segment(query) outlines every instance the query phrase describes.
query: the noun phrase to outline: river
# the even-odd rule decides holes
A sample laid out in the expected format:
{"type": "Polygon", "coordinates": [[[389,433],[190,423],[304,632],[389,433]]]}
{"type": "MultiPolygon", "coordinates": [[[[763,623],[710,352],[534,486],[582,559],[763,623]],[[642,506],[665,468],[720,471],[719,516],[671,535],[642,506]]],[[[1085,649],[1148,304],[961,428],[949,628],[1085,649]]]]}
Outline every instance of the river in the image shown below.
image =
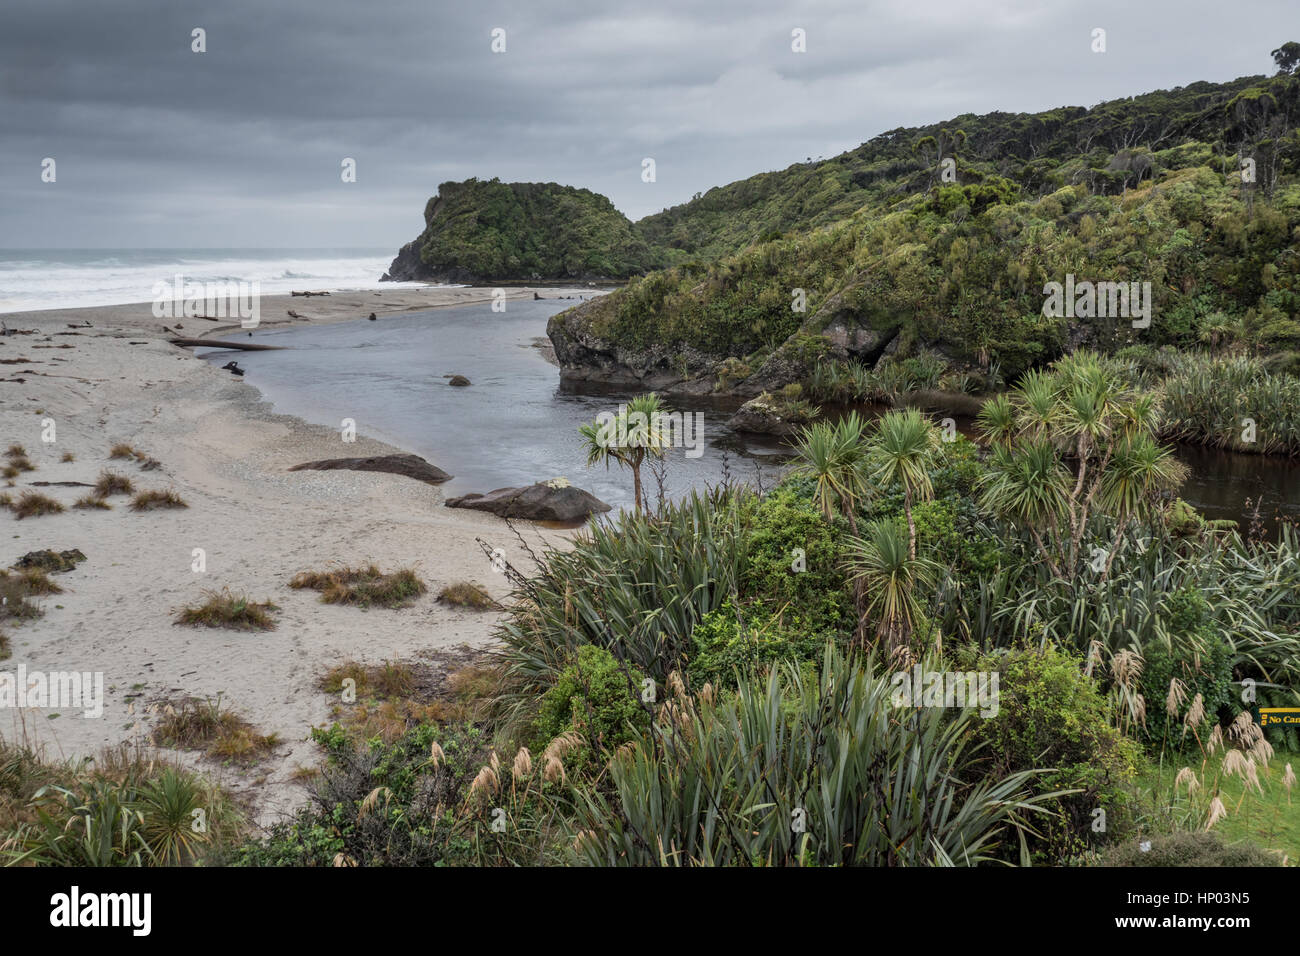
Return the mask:
{"type": "MultiPolygon", "coordinates": [[[[449,496],[563,477],[616,507],[632,505],[631,476],[617,468],[587,467],[577,427],[614,408],[626,395],[581,393],[560,389],[558,372],[534,345],[550,316],[574,303],[550,299],[509,301],[506,313],[493,313],[488,304],[409,313],[311,328],[267,330],[256,333],[255,342],[290,347],[283,351],[245,352],[238,355],[247,382],[257,387],[277,411],[338,428],[344,418],[354,419],[359,433],[376,437],[425,457],[455,477],[442,487],[449,496]],[[449,387],[447,377],[456,373],[472,380],[469,387],[449,387]]],[[[1288,460],[1183,446],[1176,453],[1192,470],[1180,494],[1208,517],[1241,520],[1248,514],[1247,500],[1261,500],[1261,515],[1270,528],[1280,516],[1300,521],[1300,468],[1288,460]]],[[[736,402],[674,402],[674,408],[703,414],[703,455],[689,458],[683,448],[673,449],[667,461],[665,491],[674,498],[695,487],[731,479],[771,484],[780,473],[788,451],[780,441],[731,432],[725,424],[736,402]]],[[[219,366],[230,360],[230,351],[203,352],[203,357],[219,366]]]]}

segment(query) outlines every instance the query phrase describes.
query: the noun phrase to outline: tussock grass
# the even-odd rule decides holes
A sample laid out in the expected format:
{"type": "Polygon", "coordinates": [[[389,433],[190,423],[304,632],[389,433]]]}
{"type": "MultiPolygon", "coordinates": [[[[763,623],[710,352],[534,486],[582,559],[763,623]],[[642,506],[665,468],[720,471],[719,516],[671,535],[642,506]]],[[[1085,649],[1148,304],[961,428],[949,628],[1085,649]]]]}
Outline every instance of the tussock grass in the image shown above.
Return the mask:
{"type": "Polygon", "coordinates": [[[194,698],[182,701],[179,708],[166,704],[163,715],[153,729],[152,738],[156,745],[180,749],[201,751],[212,757],[242,763],[251,762],[274,750],[280,741],[277,734],[263,735],[248,721],[228,708],[223,709],[220,696],[214,699],[201,700],[194,698]]]}
{"type": "Polygon", "coordinates": [[[135,495],[131,503],[131,510],[136,511],[146,511],[161,508],[188,508],[188,504],[175,492],[170,489],[166,490],[153,490],[143,491],[135,495]]]}
{"type": "Polygon", "coordinates": [[[322,602],[332,604],[344,604],[367,608],[373,604],[387,608],[398,608],[406,606],[428,589],[412,569],[408,568],[385,574],[373,563],[359,568],[344,567],[326,572],[301,572],[291,579],[289,586],[295,589],[311,589],[320,592],[322,602]]]}
{"type": "Polygon", "coordinates": [[[29,517],[56,514],[65,511],[64,506],[56,500],[44,494],[29,491],[23,493],[11,507],[17,520],[29,517]]]}
{"type": "Polygon", "coordinates": [[[0,494],[0,508],[8,509],[13,507],[13,499],[10,494],[4,493],[6,494],[0,494]]]}
{"type": "Polygon", "coordinates": [[[17,444],[11,444],[5,451],[5,456],[11,459],[16,458],[26,458],[28,454],[24,446],[17,444]]]}
{"type": "Polygon", "coordinates": [[[65,452],[61,457],[60,461],[64,463],[70,463],[75,462],[76,458],[75,454],[69,452],[65,452]]]}
{"type": "Polygon", "coordinates": [[[11,646],[9,636],[0,630],[0,661],[8,660],[11,655],[11,646]]]}
{"type": "Polygon", "coordinates": [[[63,588],[51,578],[45,569],[34,567],[18,570],[10,570],[0,571],[0,579],[17,579],[26,595],[47,595],[63,593],[63,588]]]}
{"type": "Polygon", "coordinates": [[[0,475],[6,479],[11,479],[15,478],[20,474],[20,470],[16,467],[12,465],[8,465],[1,469],[0,470],[0,475]]]}
{"type": "Polygon", "coordinates": [[[73,506],[76,509],[80,509],[85,510],[90,509],[111,510],[112,506],[107,501],[95,494],[87,494],[77,500],[73,506]]]}
{"type": "Polygon", "coordinates": [[[148,454],[125,443],[117,443],[110,449],[109,458],[114,459],[126,459],[136,461],[144,471],[155,470],[161,468],[161,463],[148,454]]]}
{"type": "Polygon", "coordinates": [[[5,571],[0,573],[0,619],[23,620],[39,617],[42,613],[38,606],[29,600],[32,593],[27,580],[24,576],[5,571]]]}
{"type": "Polygon", "coordinates": [[[208,596],[203,604],[183,609],[175,620],[175,624],[239,630],[273,630],[277,624],[269,612],[279,609],[269,601],[259,603],[251,602],[244,594],[234,595],[228,588],[218,592],[207,592],[208,596]]]}
{"type": "Polygon", "coordinates": [[[438,602],[452,606],[469,608],[477,610],[489,610],[499,608],[499,604],[479,586],[470,582],[457,582],[443,588],[437,598],[438,602]]]}
{"type": "Polygon", "coordinates": [[[109,470],[102,470],[94,487],[93,496],[100,498],[106,498],[116,494],[130,494],[134,490],[132,482],[128,477],[109,470]]]}

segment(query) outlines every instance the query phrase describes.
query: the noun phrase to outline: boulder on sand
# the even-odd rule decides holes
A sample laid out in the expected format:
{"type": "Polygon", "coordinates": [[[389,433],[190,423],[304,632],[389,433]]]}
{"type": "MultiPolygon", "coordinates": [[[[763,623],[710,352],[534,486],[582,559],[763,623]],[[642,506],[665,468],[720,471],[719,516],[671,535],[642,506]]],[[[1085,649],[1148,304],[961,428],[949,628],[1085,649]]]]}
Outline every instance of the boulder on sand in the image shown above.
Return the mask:
{"type": "Polygon", "coordinates": [[[502,517],[566,522],[582,520],[594,513],[611,511],[610,506],[589,493],[575,487],[553,483],[537,483],[527,486],[496,489],[485,494],[469,494],[449,499],[444,503],[449,507],[483,510],[502,517]]]}
{"type": "Polygon", "coordinates": [[[330,459],[304,463],[291,467],[289,471],[312,470],[334,470],[338,469],[383,472],[409,477],[432,484],[444,482],[453,477],[417,455],[410,454],[330,459]]]}
{"type": "Polygon", "coordinates": [[[85,554],[76,548],[56,552],[52,550],[33,551],[23,555],[12,567],[19,569],[38,569],[50,572],[64,572],[74,569],[79,562],[87,560],[85,554]]]}
{"type": "Polygon", "coordinates": [[[448,385],[461,387],[471,385],[470,380],[465,376],[457,374],[450,377],[448,381],[448,385]]]}

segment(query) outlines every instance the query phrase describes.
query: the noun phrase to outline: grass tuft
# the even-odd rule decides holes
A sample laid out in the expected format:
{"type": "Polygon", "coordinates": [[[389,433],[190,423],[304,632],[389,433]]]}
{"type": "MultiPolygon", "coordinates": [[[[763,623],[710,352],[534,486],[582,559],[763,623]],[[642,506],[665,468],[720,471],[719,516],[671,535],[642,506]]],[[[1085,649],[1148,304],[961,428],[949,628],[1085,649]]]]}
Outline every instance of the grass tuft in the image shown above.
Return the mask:
{"type": "Polygon", "coordinates": [[[20,520],[27,517],[55,514],[65,511],[64,506],[56,500],[40,493],[29,491],[23,493],[16,502],[11,506],[16,518],[20,520]]]}
{"type": "Polygon", "coordinates": [[[100,498],[105,498],[117,494],[131,494],[134,489],[131,481],[128,477],[109,470],[102,470],[94,487],[93,496],[100,498]]]}
{"type": "Polygon", "coordinates": [[[221,592],[208,592],[208,598],[203,604],[183,609],[174,623],[189,626],[201,626],[239,630],[273,630],[276,624],[269,612],[278,609],[274,604],[268,601],[260,603],[251,602],[244,594],[236,595],[224,588],[221,592]]]}
{"type": "Polygon", "coordinates": [[[443,588],[437,598],[438,602],[452,606],[465,607],[477,610],[487,610],[499,608],[499,604],[479,586],[470,582],[457,582],[443,588]]]}
{"type": "Polygon", "coordinates": [[[169,489],[143,491],[135,495],[131,503],[131,510],[136,511],[146,511],[158,508],[187,508],[188,504],[175,492],[169,489]]]}
{"type": "Polygon", "coordinates": [[[373,604],[387,608],[398,608],[406,606],[428,589],[412,569],[408,568],[384,575],[374,563],[360,568],[345,567],[325,572],[302,572],[291,578],[290,587],[296,589],[312,589],[321,593],[321,601],[330,604],[344,604],[367,608],[373,604]]]}
{"type": "Polygon", "coordinates": [[[94,494],[87,494],[77,500],[73,506],[76,509],[90,509],[111,510],[112,506],[102,498],[94,494]]]}
{"type": "Polygon", "coordinates": [[[220,696],[215,699],[200,700],[192,699],[182,701],[179,709],[167,703],[162,718],[151,733],[155,744],[181,749],[202,751],[213,757],[243,763],[248,763],[272,751],[280,743],[277,734],[262,735],[244,718],[228,709],[222,709],[220,696]]]}
{"type": "Polygon", "coordinates": [[[24,620],[39,617],[42,613],[39,607],[28,599],[32,596],[31,583],[26,576],[8,571],[0,571],[0,619],[24,620]]]}
{"type": "Polygon", "coordinates": [[[20,570],[12,571],[0,571],[0,579],[18,579],[26,595],[46,595],[63,593],[63,588],[50,578],[48,572],[44,569],[36,567],[31,567],[20,570]]]}

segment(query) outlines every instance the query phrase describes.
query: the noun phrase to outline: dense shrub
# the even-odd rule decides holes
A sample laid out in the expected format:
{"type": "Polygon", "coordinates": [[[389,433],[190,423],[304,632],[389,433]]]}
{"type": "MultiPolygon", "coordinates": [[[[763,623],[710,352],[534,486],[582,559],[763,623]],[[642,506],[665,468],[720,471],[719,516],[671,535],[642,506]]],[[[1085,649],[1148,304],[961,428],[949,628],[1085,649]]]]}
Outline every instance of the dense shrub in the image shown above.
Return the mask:
{"type": "MultiPolygon", "coordinates": [[[[437,726],[426,724],[414,728],[389,745],[377,739],[358,746],[340,727],[314,731],[313,736],[326,750],[328,759],[318,779],[311,784],[311,805],[298,810],[291,819],[273,825],[267,838],[246,843],[233,854],[230,864],[250,866],[397,866],[474,864],[476,819],[465,812],[467,793],[483,765],[491,759],[484,733],[472,725],[437,726]]],[[[500,772],[508,776],[511,771],[502,764],[500,772]]]]}
{"type": "Polygon", "coordinates": [[[608,650],[592,645],[585,645],[577,651],[576,661],[563,671],[555,685],[542,696],[539,707],[533,750],[540,753],[555,738],[567,731],[576,731],[585,742],[584,761],[590,761],[628,741],[637,728],[644,728],[649,722],[649,712],[642,700],[644,676],[638,671],[618,662],[608,650]]]}
{"type": "Polygon", "coordinates": [[[765,496],[746,530],[745,564],[738,583],[742,598],[762,601],[783,626],[811,632],[832,629],[852,630],[855,623],[851,592],[843,569],[843,528],[827,522],[813,502],[806,482],[790,482],[765,496]]]}
{"type": "Polygon", "coordinates": [[[709,613],[692,632],[694,651],[689,667],[693,687],[699,687],[708,682],[733,684],[738,674],[749,673],[752,669],[781,661],[812,662],[819,658],[827,642],[840,640],[852,633],[852,627],[838,633],[833,631],[811,632],[802,627],[783,624],[779,615],[764,614],[764,604],[755,602],[746,607],[743,619],[738,613],[736,605],[729,600],[720,607],[709,613]]]}
{"type": "Polygon", "coordinates": [[[999,673],[1000,703],[997,716],[973,722],[973,737],[987,744],[988,770],[996,777],[1033,768],[1045,768],[1036,785],[1038,792],[1079,791],[1054,798],[1049,804],[1054,815],[1037,823],[1038,835],[1028,838],[1033,855],[1053,864],[1061,862],[1106,839],[1123,834],[1130,822],[1131,806],[1130,784],[1134,781],[1140,756],[1137,746],[1112,727],[1110,704],[1096,683],[1082,672],[1082,660],[1050,645],[1044,648],[1016,649],[979,656],[972,669],[999,673]],[[1098,809],[1104,811],[1105,830],[1094,830],[1098,809]]]}

